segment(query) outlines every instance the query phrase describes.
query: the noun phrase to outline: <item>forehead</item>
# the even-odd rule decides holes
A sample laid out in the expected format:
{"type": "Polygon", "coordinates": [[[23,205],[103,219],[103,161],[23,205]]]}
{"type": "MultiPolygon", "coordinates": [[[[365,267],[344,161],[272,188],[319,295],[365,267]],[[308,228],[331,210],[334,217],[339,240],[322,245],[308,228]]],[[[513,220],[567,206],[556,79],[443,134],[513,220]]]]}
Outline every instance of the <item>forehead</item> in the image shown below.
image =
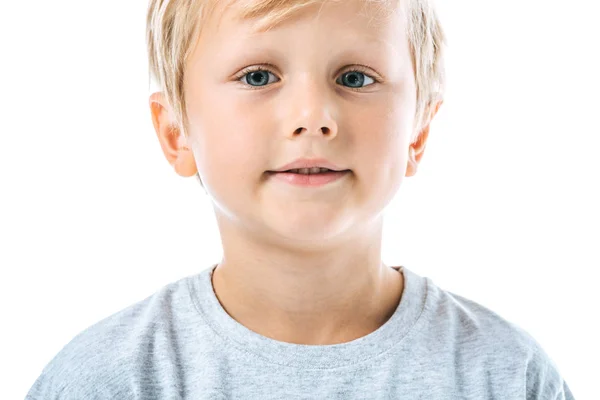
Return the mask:
{"type": "Polygon", "coordinates": [[[384,18],[388,14],[394,10],[393,6],[399,0],[228,0],[228,5],[234,9],[238,18],[242,20],[256,20],[255,29],[260,32],[264,31],[276,26],[287,18],[306,11],[311,8],[321,10],[325,7],[330,6],[339,6],[356,9],[360,9],[360,13],[374,19],[384,18]]]}
{"type": "Polygon", "coordinates": [[[345,9],[346,12],[337,13],[338,19],[345,18],[345,23],[352,24],[352,20],[364,24],[366,19],[371,27],[390,19],[395,13],[404,11],[401,6],[404,2],[400,0],[215,0],[210,18],[218,28],[222,26],[223,20],[235,23],[244,23],[251,26],[251,33],[263,33],[280,25],[289,19],[302,14],[315,13],[315,19],[322,16],[322,11],[327,8],[345,9]],[[348,18],[349,15],[356,18],[348,18]]]}

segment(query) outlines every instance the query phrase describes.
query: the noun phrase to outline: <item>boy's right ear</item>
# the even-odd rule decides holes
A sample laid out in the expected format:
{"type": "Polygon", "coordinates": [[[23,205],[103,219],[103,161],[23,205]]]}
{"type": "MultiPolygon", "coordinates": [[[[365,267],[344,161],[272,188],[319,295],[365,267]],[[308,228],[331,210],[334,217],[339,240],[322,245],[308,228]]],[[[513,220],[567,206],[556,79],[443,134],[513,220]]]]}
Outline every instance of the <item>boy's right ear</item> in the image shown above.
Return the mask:
{"type": "Polygon", "coordinates": [[[163,152],[168,162],[181,177],[188,177],[196,175],[197,171],[197,167],[191,149],[187,146],[186,139],[179,129],[171,111],[162,92],[157,92],[150,95],[149,102],[153,125],[163,152]]]}

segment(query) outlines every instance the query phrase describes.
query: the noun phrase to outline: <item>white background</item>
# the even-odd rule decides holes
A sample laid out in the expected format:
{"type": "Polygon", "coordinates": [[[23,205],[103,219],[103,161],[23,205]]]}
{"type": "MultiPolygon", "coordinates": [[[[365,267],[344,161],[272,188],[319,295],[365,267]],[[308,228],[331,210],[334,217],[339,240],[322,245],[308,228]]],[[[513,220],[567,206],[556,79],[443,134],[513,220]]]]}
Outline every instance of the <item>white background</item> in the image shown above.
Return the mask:
{"type": "MultiPolygon", "coordinates": [[[[467,0],[438,3],[448,39],[447,58],[448,94],[433,125],[425,154],[416,177],[407,178],[387,212],[382,258],[389,264],[400,264],[434,280],[442,288],[474,300],[529,331],[555,361],[577,399],[600,398],[597,382],[599,353],[598,269],[600,265],[600,179],[599,78],[597,5],[594,1],[467,0]]],[[[22,399],[43,368],[60,349],[86,327],[146,297],[168,283],[205,269],[221,258],[220,240],[209,201],[196,180],[179,178],[165,160],[152,126],[148,104],[149,91],[144,31],[147,1],[101,1],[2,1],[0,8],[0,129],[0,311],[2,318],[0,353],[1,399],[22,399]]]]}

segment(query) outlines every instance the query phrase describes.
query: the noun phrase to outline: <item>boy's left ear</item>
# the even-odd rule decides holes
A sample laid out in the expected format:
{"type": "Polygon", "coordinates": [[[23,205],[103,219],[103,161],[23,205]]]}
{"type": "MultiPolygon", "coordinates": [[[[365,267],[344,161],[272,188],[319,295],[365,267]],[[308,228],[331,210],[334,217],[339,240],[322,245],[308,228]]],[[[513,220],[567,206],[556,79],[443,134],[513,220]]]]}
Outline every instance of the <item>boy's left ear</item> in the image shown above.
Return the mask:
{"type": "Polygon", "coordinates": [[[419,164],[423,155],[427,142],[431,122],[434,117],[443,103],[443,99],[428,108],[428,117],[416,139],[409,147],[409,154],[407,167],[405,176],[409,177],[415,175],[419,164]]]}

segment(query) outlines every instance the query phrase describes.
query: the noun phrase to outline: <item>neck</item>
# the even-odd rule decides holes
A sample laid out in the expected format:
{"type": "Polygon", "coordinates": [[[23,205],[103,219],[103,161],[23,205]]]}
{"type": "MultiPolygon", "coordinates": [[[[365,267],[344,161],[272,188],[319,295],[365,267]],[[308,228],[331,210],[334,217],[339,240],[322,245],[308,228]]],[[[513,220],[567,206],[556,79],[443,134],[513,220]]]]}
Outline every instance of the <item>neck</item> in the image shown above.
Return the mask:
{"type": "MultiPolygon", "coordinates": [[[[213,273],[213,287],[220,303],[229,315],[243,325],[257,333],[283,342],[303,344],[331,344],[347,342],[366,335],[376,330],[389,319],[398,306],[405,282],[401,273],[382,263],[380,256],[381,230],[378,235],[372,235],[367,242],[364,237],[323,253],[295,257],[274,251],[259,252],[254,244],[252,248],[244,248],[243,243],[250,243],[238,239],[235,246],[224,246],[224,257],[213,273]],[[268,258],[257,255],[269,254],[268,258]]],[[[233,245],[232,235],[223,243],[233,245]]]]}

